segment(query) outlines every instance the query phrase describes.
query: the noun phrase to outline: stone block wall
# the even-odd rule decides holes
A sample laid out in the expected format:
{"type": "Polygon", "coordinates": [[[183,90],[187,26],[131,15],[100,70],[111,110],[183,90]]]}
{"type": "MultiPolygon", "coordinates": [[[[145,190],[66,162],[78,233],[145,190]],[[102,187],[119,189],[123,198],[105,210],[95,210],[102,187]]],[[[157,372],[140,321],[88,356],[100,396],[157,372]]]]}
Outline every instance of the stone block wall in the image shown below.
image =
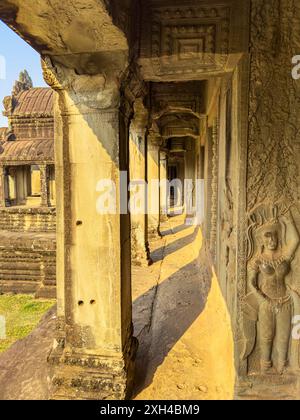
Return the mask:
{"type": "Polygon", "coordinates": [[[50,232],[55,233],[56,227],[56,208],[33,208],[13,207],[11,208],[0,209],[0,230],[7,230],[13,232],[50,232]]]}
{"type": "Polygon", "coordinates": [[[6,208],[0,210],[0,293],[32,293],[41,298],[54,298],[56,294],[56,210],[53,208],[6,208]]]}
{"type": "Polygon", "coordinates": [[[56,252],[55,235],[49,235],[43,238],[32,235],[27,236],[23,235],[9,235],[3,232],[0,236],[0,293],[32,293],[41,298],[54,298],[56,293],[56,252]]]}

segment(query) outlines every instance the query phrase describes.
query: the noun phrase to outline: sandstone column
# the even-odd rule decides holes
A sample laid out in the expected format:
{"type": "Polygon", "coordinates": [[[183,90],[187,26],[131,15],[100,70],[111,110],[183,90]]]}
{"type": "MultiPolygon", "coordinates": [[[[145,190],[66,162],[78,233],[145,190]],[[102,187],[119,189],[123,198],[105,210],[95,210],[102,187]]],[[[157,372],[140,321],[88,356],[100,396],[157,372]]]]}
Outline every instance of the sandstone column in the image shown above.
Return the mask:
{"type": "Polygon", "coordinates": [[[49,182],[49,176],[48,169],[47,165],[40,165],[40,170],[41,190],[41,206],[44,207],[50,207],[51,205],[50,197],[49,182]]]}
{"type": "Polygon", "coordinates": [[[187,139],[186,142],[185,165],[185,184],[184,188],[185,198],[185,210],[187,219],[192,218],[195,216],[193,209],[195,202],[195,180],[196,164],[196,160],[195,139],[187,139]]]}
{"type": "Polygon", "coordinates": [[[218,152],[219,146],[219,122],[218,118],[215,118],[213,123],[212,132],[212,170],[211,193],[211,214],[210,247],[214,259],[216,258],[217,238],[218,209],[218,176],[219,156],[218,152]]]}
{"type": "Polygon", "coordinates": [[[146,211],[147,197],[146,154],[146,134],[148,119],[148,110],[144,107],[142,99],[138,99],[134,105],[134,117],[130,126],[130,165],[131,195],[130,199],[131,209],[131,241],[132,263],[136,265],[148,265],[150,261],[150,255],[148,239],[147,218],[148,216],[146,211]]]}
{"type": "Polygon", "coordinates": [[[6,206],[5,199],[5,167],[2,165],[0,165],[0,207],[4,207],[6,206]]]}
{"type": "Polygon", "coordinates": [[[160,178],[160,157],[161,135],[155,132],[151,129],[148,135],[147,149],[148,159],[147,163],[148,179],[148,228],[149,238],[155,238],[160,237],[160,190],[159,186],[160,178]]]}
{"type": "Polygon", "coordinates": [[[168,219],[168,182],[167,171],[168,157],[166,152],[161,150],[160,155],[160,222],[166,222],[168,219]]]}
{"type": "MultiPolygon", "coordinates": [[[[133,361],[137,342],[132,336],[131,271],[130,257],[130,216],[125,210],[127,203],[121,202],[119,192],[121,181],[120,171],[129,170],[129,139],[128,104],[121,102],[120,87],[117,77],[112,73],[105,78],[101,75],[78,75],[73,71],[52,63],[47,57],[43,65],[45,81],[58,91],[55,108],[56,169],[57,189],[57,259],[58,335],[49,360],[52,367],[52,399],[124,399],[130,395],[133,373],[133,361]]],[[[126,200],[127,194],[126,188],[122,193],[126,200]]]]}
{"type": "Polygon", "coordinates": [[[205,212],[204,231],[205,237],[209,245],[210,243],[211,223],[212,215],[211,211],[212,209],[212,172],[213,154],[212,133],[212,129],[210,126],[207,130],[206,142],[205,147],[205,159],[204,168],[205,176],[204,174],[205,182],[205,212]]]}

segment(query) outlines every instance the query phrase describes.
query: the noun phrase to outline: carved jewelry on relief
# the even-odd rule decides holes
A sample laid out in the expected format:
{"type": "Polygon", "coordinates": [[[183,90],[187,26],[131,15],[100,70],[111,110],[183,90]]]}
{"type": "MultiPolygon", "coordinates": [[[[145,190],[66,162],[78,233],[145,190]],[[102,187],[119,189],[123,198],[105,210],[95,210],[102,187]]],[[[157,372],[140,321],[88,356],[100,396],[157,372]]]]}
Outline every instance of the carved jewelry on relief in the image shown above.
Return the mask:
{"type": "MultiPolygon", "coordinates": [[[[291,213],[285,208],[260,206],[251,213],[248,231],[249,254],[248,258],[247,281],[248,293],[245,299],[243,307],[244,329],[245,338],[242,359],[248,358],[257,346],[259,355],[261,374],[278,372],[281,376],[287,367],[291,365],[292,352],[294,344],[292,338],[292,321],[300,302],[300,295],[290,283],[289,279],[292,269],[291,264],[294,258],[300,242],[300,238],[291,213]]],[[[297,342],[297,351],[298,355],[299,347],[297,342]]]]}

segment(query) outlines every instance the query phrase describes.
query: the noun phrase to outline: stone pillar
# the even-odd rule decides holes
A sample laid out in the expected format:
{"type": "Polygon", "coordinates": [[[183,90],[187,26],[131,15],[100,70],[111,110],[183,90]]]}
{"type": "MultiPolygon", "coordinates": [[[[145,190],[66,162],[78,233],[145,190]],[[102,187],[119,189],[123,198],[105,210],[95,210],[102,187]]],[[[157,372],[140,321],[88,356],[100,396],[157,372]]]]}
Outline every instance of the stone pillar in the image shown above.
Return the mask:
{"type": "Polygon", "coordinates": [[[130,165],[131,195],[130,199],[131,207],[131,240],[132,262],[135,265],[148,265],[151,263],[148,239],[147,218],[148,216],[146,210],[147,197],[146,150],[146,134],[148,119],[148,110],[144,107],[142,99],[138,99],[134,105],[134,116],[130,126],[130,165]]]}
{"type": "Polygon", "coordinates": [[[159,186],[160,178],[160,156],[161,136],[157,133],[151,130],[148,135],[147,148],[147,153],[148,157],[147,161],[148,183],[148,230],[149,238],[154,239],[161,236],[160,233],[160,190],[159,186]]]}
{"type": "MultiPolygon", "coordinates": [[[[57,183],[57,259],[58,331],[56,341],[49,358],[52,386],[51,393],[52,399],[122,399],[130,397],[134,368],[134,357],[138,341],[133,338],[132,315],[130,246],[130,215],[126,211],[127,203],[121,202],[119,193],[121,181],[120,171],[129,171],[129,125],[125,107],[120,108],[121,98],[118,77],[111,72],[107,77],[97,74],[92,76],[80,75],[60,65],[53,65],[47,57],[43,64],[44,78],[58,93],[55,106],[56,175],[57,183]]],[[[127,199],[127,182],[123,194],[127,199]]]]}
{"type": "Polygon", "coordinates": [[[40,171],[41,191],[41,207],[51,207],[50,193],[49,184],[49,174],[47,165],[43,164],[44,165],[40,165],[40,171]]]}
{"type": "Polygon", "coordinates": [[[205,213],[204,230],[204,234],[208,244],[210,244],[211,223],[212,215],[211,211],[212,209],[212,166],[213,158],[212,129],[210,126],[207,131],[205,150],[204,176],[205,180],[205,213]]]}
{"type": "Polygon", "coordinates": [[[0,207],[6,207],[5,196],[6,195],[5,192],[5,170],[6,170],[4,166],[2,165],[0,165],[0,207]]]}
{"type": "Polygon", "coordinates": [[[194,211],[193,213],[193,208],[195,204],[195,180],[196,164],[196,160],[195,139],[187,139],[186,142],[185,165],[185,187],[184,185],[185,203],[184,201],[186,215],[187,219],[195,217],[194,211]]]}
{"type": "Polygon", "coordinates": [[[167,171],[168,159],[167,154],[165,151],[161,151],[160,154],[160,222],[166,222],[168,219],[168,178],[167,171]]]}
{"type": "Polygon", "coordinates": [[[218,118],[215,118],[213,123],[212,132],[212,170],[211,193],[211,215],[210,238],[210,248],[214,261],[216,257],[217,241],[217,235],[218,213],[218,177],[219,155],[218,151],[219,147],[219,122],[218,118]]]}

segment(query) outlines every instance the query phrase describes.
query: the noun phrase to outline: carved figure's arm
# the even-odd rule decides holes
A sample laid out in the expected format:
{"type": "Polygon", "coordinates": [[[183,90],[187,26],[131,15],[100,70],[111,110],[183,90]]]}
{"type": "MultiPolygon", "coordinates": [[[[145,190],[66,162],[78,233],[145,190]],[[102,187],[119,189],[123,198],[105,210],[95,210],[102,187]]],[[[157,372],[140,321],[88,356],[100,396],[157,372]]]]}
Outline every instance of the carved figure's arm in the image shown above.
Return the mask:
{"type": "Polygon", "coordinates": [[[292,214],[290,213],[288,217],[283,215],[282,220],[286,227],[286,243],[284,247],[284,254],[291,260],[293,259],[298,248],[300,243],[300,238],[299,233],[296,227],[292,214]]]}
{"type": "Polygon", "coordinates": [[[257,285],[258,275],[259,274],[258,269],[254,268],[255,267],[249,266],[247,271],[248,283],[250,291],[251,292],[255,295],[259,304],[263,303],[266,301],[266,297],[263,294],[259,289],[257,285]]]}

